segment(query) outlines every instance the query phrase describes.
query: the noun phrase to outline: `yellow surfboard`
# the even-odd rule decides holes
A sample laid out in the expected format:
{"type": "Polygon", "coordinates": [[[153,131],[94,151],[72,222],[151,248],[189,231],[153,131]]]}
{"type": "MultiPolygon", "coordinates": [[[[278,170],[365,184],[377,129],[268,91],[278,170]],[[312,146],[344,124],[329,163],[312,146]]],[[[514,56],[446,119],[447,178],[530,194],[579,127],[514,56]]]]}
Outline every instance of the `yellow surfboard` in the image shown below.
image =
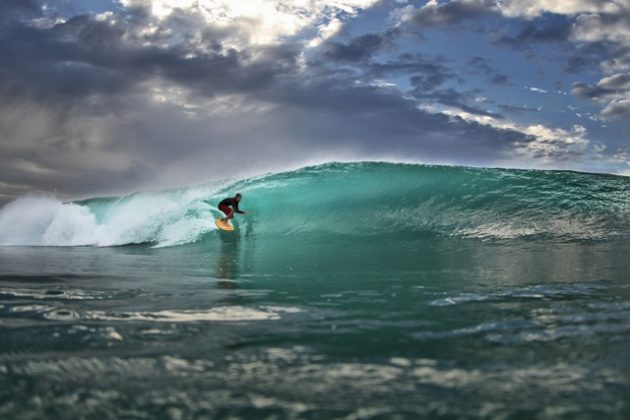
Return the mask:
{"type": "Polygon", "coordinates": [[[226,231],[234,231],[234,226],[232,226],[229,222],[225,222],[221,219],[216,219],[215,222],[216,226],[220,229],[226,231]]]}

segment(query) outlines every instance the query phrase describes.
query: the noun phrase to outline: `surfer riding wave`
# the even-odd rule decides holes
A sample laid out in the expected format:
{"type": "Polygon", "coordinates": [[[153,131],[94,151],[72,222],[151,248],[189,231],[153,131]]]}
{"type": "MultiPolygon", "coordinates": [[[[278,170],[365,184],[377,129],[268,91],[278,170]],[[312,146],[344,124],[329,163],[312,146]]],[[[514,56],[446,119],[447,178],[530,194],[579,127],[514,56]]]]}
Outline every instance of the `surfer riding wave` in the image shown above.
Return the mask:
{"type": "Polygon", "coordinates": [[[227,222],[232,219],[235,213],[245,214],[245,212],[239,209],[238,205],[242,197],[241,193],[237,193],[234,197],[229,197],[224,199],[219,203],[218,208],[227,216],[221,219],[223,222],[227,222]]]}

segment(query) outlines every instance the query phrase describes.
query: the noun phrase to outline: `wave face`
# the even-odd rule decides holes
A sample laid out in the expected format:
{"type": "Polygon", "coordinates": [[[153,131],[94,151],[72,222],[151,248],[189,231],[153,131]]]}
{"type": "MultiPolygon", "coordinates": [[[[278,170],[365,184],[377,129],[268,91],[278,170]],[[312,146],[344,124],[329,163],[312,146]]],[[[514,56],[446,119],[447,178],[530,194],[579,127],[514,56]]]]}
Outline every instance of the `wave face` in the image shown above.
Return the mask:
{"type": "Polygon", "coordinates": [[[249,212],[246,216],[236,216],[242,230],[259,238],[319,238],[338,237],[412,240],[416,238],[449,237],[483,240],[550,240],[561,241],[618,239],[628,237],[630,230],[630,179],[616,176],[559,171],[490,169],[368,162],[332,163],[220,185],[213,185],[65,203],[51,197],[23,197],[0,209],[0,244],[12,246],[110,246],[145,243],[161,247],[179,245],[211,239],[216,229],[212,220],[219,214],[215,206],[222,197],[241,191],[244,197],[241,207],[249,212]]]}

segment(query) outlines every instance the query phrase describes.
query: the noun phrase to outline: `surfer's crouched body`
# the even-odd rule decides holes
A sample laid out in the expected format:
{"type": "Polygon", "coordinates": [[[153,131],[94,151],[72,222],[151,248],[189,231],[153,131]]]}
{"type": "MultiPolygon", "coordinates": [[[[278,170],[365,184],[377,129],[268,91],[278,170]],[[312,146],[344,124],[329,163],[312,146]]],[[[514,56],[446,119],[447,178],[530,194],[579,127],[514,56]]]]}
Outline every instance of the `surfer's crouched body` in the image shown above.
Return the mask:
{"type": "Polygon", "coordinates": [[[224,199],[220,202],[218,207],[222,212],[226,214],[226,217],[222,219],[225,222],[233,218],[234,213],[246,214],[238,208],[238,204],[241,199],[241,194],[237,193],[235,197],[227,198],[224,199]]]}

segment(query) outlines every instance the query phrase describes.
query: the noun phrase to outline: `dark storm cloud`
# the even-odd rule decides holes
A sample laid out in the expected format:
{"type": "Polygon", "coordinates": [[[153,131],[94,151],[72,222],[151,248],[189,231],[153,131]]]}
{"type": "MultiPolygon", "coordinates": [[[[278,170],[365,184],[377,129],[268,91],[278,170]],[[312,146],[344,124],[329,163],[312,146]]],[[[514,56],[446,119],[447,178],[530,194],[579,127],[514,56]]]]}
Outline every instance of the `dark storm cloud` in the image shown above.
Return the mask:
{"type": "Polygon", "coordinates": [[[433,7],[426,7],[418,9],[414,12],[410,19],[414,23],[424,26],[435,26],[449,24],[454,24],[462,21],[471,19],[494,13],[494,6],[492,2],[488,1],[463,2],[458,1],[445,2],[433,7]]]}
{"type": "Polygon", "coordinates": [[[537,109],[533,109],[526,106],[521,106],[509,104],[501,104],[500,103],[499,108],[508,113],[517,114],[522,114],[526,112],[535,112],[539,111],[537,109]]]}
{"type": "Polygon", "coordinates": [[[509,83],[509,79],[507,75],[499,72],[490,64],[490,61],[482,57],[476,56],[467,61],[466,66],[467,66],[467,70],[472,69],[484,75],[489,82],[496,85],[504,85],[509,83]]]}
{"type": "Polygon", "coordinates": [[[440,89],[431,90],[427,88],[427,84],[425,78],[415,76],[410,79],[413,89],[409,92],[414,97],[423,101],[428,101],[434,103],[438,103],[449,107],[453,107],[475,115],[487,116],[499,119],[505,118],[503,116],[474,105],[474,100],[475,94],[481,93],[478,91],[474,91],[462,93],[452,88],[440,89]]]}
{"type": "Polygon", "coordinates": [[[359,61],[368,59],[377,52],[392,46],[392,43],[400,34],[399,30],[393,29],[382,33],[375,33],[365,34],[354,38],[347,43],[335,42],[330,41],[326,43],[325,48],[324,56],[333,60],[346,61],[359,61]]]}
{"type": "MultiPolygon", "coordinates": [[[[388,151],[395,151],[402,155],[412,152],[428,157],[445,160],[457,160],[465,155],[477,162],[485,161],[489,155],[496,156],[506,154],[515,147],[525,144],[532,140],[521,133],[508,130],[498,130],[475,123],[467,122],[458,118],[454,120],[442,114],[431,114],[418,110],[415,102],[375,87],[354,87],[342,80],[332,81],[328,80],[307,88],[279,90],[282,94],[282,101],[298,104],[308,112],[300,117],[292,116],[292,118],[304,119],[303,124],[315,128],[305,120],[316,114],[319,121],[332,121],[342,114],[344,121],[344,135],[359,140],[358,144],[365,152],[381,154],[388,151]]],[[[316,124],[320,127],[313,132],[315,141],[326,143],[333,145],[339,141],[339,136],[336,132],[338,124],[316,124]]]]}
{"type": "Polygon", "coordinates": [[[446,75],[442,73],[428,73],[430,74],[415,75],[410,78],[410,82],[414,88],[414,91],[419,92],[423,92],[432,91],[447,81],[446,75]]]}
{"type": "Polygon", "coordinates": [[[618,97],[630,92],[630,74],[619,74],[602,79],[597,85],[591,85],[584,83],[575,83],[572,87],[571,92],[576,95],[585,98],[598,101],[602,101],[613,98],[618,97]]]}
{"type": "MultiPolygon", "coordinates": [[[[518,23],[516,33],[495,35],[497,37],[492,44],[505,46],[515,51],[524,52],[526,57],[533,58],[541,54],[546,59],[560,60],[564,63],[565,71],[572,73],[578,73],[591,66],[598,65],[603,58],[602,49],[593,48],[588,45],[582,45],[579,53],[575,53],[575,48],[566,48],[571,39],[574,22],[570,17],[554,14],[545,14],[536,19],[518,23]],[[540,49],[544,44],[556,47],[551,54],[546,50],[540,49]],[[558,45],[562,49],[557,49],[558,45]]],[[[515,32],[507,25],[507,29],[501,28],[501,32],[515,32]]]]}
{"type": "Polygon", "coordinates": [[[526,22],[519,32],[515,36],[502,35],[495,43],[506,45],[516,50],[529,50],[538,43],[561,42],[565,42],[570,38],[572,22],[569,19],[555,15],[548,15],[544,17],[533,21],[526,22]]]}
{"type": "MultiPolygon", "coordinates": [[[[409,81],[412,87],[409,94],[424,102],[438,103],[450,107],[454,107],[475,115],[490,116],[494,118],[503,118],[502,116],[482,108],[475,104],[475,100],[481,93],[480,89],[466,92],[460,92],[451,87],[445,88],[441,87],[448,82],[462,83],[464,79],[439,60],[432,60],[421,55],[413,56],[399,57],[398,65],[391,65],[391,68],[396,68],[407,62],[406,71],[413,70],[416,74],[410,77],[409,81]]],[[[474,57],[466,62],[465,71],[477,71],[489,79],[498,78],[497,84],[507,83],[507,77],[503,78],[486,60],[480,57],[474,57]]]]}
{"type": "Polygon", "coordinates": [[[425,77],[434,79],[439,78],[442,80],[452,80],[457,78],[457,76],[443,57],[437,56],[429,56],[418,53],[404,53],[391,60],[376,62],[372,62],[365,67],[367,72],[374,77],[380,77],[388,75],[422,73],[425,77]]]}
{"type": "Polygon", "coordinates": [[[417,94],[413,95],[418,98],[426,97],[435,102],[460,109],[471,114],[491,117],[497,119],[503,119],[504,116],[471,104],[472,102],[469,95],[457,91],[451,88],[448,89],[435,91],[430,96],[417,94]]]}
{"type": "MultiPolygon", "coordinates": [[[[463,79],[454,71],[452,63],[448,63],[442,56],[428,56],[418,53],[414,54],[406,53],[398,56],[394,59],[381,62],[372,60],[363,64],[358,73],[341,73],[342,77],[354,77],[358,80],[370,80],[376,78],[385,78],[402,74],[410,74],[409,82],[412,87],[408,94],[425,102],[437,103],[458,108],[473,114],[503,118],[499,115],[472,105],[474,101],[473,94],[478,92],[461,93],[452,88],[440,88],[447,82],[463,83],[463,79]]],[[[495,83],[506,83],[508,78],[496,72],[484,59],[477,57],[468,62],[468,67],[472,66],[489,78],[499,78],[495,83]]],[[[328,51],[323,55],[328,56],[328,51]]]]}
{"type": "Polygon", "coordinates": [[[579,82],[573,84],[571,91],[572,94],[579,96],[583,98],[594,100],[602,100],[615,94],[615,90],[600,86],[587,84],[585,83],[579,82]]]}
{"type": "Polygon", "coordinates": [[[570,50],[570,53],[564,67],[565,71],[572,74],[577,74],[587,70],[591,69],[600,65],[600,63],[615,54],[612,53],[612,46],[606,43],[598,42],[591,43],[578,45],[570,50]]]}
{"type": "Polygon", "coordinates": [[[508,84],[509,80],[508,76],[504,74],[496,74],[492,76],[491,76],[489,80],[492,84],[499,85],[503,85],[508,84]]]}
{"type": "Polygon", "coordinates": [[[41,16],[41,8],[36,0],[4,0],[0,6],[0,22],[13,21],[24,18],[41,16]]]}
{"type": "MultiPolygon", "coordinates": [[[[0,136],[2,140],[0,158],[0,189],[9,195],[22,191],[15,185],[30,185],[30,189],[82,194],[92,191],[108,192],[128,189],[156,176],[157,164],[168,162],[159,155],[175,157],[197,150],[198,145],[179,143],[175,132],[170,140],[154,133],[151,138],[146,122],[151,114],[161,111],[146,102],[146,92],[142,85],[154,77],[194,91],[198,96],[209,97],[224,93],[250,93],[271,84],[277,75],[290,75],[295,63],[295,51],[292,46],[260,48],[254,61],[245,52],[219,48],[210,48],[210,53],[190,55],[192,49],[180,44],[164,47],[143,44],[146,38],[138,34],[148,16],[142,9],[135,9],[112,22],[85,15],[73,17],[64,22],[47,27],[30,25],[28,18],[37,10],[26,7],[26,3],[11,9],[11,17],[18,17],[0,28],[0,121],[0,136]]],[[[166,119],[186,121],[186,116],[176,116],[181,110],[171,110],[171,116],[163,115],[166,119]]],[[[195,137],[201,138],[207,135],[198,125],[195,137]]]]}
{"type": "Polygon", "coordinates": [[[555,141],[548,141],[547,144],[550,150],[538,150],[532,153],[532,157],[536,159],[551,159],[559,163],[575,162],[581,160],[584,154],[582,151],[572,150],[570,145],[563,141],[557,140],[555,141]]]}
{"type": "Polygon", "coordinates": [[[289,46],[280,49],[269,47],[258,52],[258,59],[252,61],[233,49],[212,50],[190,57],[190,50],[181,45],[174,45],[170,47],[145,46],[134,42],[134,20],[123,20],[114,24],[107,21],[100,21],[91,16],[84,15],[74,17],[65,22],[44,28],[15,24],[10,26],[0,33],[0,52],[4,58],[0,66],[2,77],[0,81],[5,89],[12,88],[38,95],[75,99],[94,94],[110,95],[127,91],[134,85],[152,77],[163,77],[211,95],[225,92],[257,89],[269,84],[277,74],[283,74],[294,65],[297,52],[289,46]]]}

